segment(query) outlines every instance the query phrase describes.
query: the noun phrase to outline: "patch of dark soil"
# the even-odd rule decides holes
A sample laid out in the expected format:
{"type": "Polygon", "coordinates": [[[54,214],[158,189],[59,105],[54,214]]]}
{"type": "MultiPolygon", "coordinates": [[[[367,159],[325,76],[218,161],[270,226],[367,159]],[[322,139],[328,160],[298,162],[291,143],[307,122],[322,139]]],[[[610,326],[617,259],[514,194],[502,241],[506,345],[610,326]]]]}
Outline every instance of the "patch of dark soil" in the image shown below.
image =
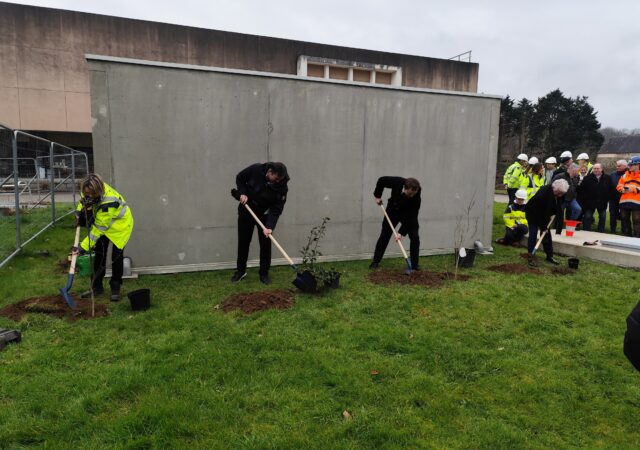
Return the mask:
{"type": "Polygon", "coordinates": [[[490,270],[496,272],[511,274],[525,274],[529,273],[536,274],[543,274],[540,270],[518,264],[511,263],[507,264],[495,265],[487,268],[490,270]]]}
{"type": "Polygon", "coordinates": [[[294,303],[293,294],[291,291],[278,290],[270,291],[247,293],[241,293],[232,295],[221,302],[221,306],[224,312],[227,312],[238,309],[248,314],[271,309],[287,309],[292,307],[294,303]]]}
{"type": "MultiPolygon", "coordinates": [[[[386,270],[378,270],[369,274],[368,279],[375,284],[387,285],[392,284],[411,284],[429,287],[437,287],[445,280],[454,280],[454,274],[450,272],[414,271],[410,275],[403,272],[386,270]]],[[[458,274],[456,280],[459,281],[466,281],[471,277],[467,275],[458,274]]]]}
{"type": "Polygon", "coordinates": [[[70,261],[66,258],[60,260],[56,263],[61,273],[65,273],[68,274],[70,266],[70,261]]]}
{"type": "Polygon", "coordinates": [[[91,303],[90,299],[81,299],[77,294],[73,296],[77,306],[77,310],[71,310],[61,295],[37,297],[26,299],[4,307],[0,309],[0,316],[6,317],[15,321],[19,321],[26,313],[41,313],[60,318],[64,318],[70,321],[75,321],[81,319],[92,319],[109,315],[109,311],[106,304],[95,303],[95,317],[91,316],[91,303]]]}
{"type": "Polygon", "coordinates": [[[551,271],[552,274],[555,275],[563,276],[568,275],[573,275],[577,272],[573,269],[564,267],[554,267],[551,271]]]}

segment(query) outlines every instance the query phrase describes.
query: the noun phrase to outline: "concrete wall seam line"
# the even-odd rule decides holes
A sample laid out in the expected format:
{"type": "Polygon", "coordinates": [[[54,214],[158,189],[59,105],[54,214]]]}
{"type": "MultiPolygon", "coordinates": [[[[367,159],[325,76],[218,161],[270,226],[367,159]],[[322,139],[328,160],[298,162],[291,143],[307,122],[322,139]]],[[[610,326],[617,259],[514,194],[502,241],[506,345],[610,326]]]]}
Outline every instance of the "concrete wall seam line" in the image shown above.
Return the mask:
{"type": "Polygon", "coordinates": [[[500,99],[504,96],[460,91],[454,91],[441,89],[417,88],[406,86],[398,86],[356,82],[352,82],[328,78],[322,78],[308,77],[302,78],[296,75],[283,74],[271,72],[266,72],[238,69],[232,69],[219,67],[195,65],[176,63],[171,63],[137,59],[107,56],[91,54],[85,54],[85,58],[89,61],[99,61],[169,68],[222,73],[295,80],[300,80],[319,83],[339,84],[351,86],[403,91],[414,92],[434,93],[455,96],[500,99]]]}

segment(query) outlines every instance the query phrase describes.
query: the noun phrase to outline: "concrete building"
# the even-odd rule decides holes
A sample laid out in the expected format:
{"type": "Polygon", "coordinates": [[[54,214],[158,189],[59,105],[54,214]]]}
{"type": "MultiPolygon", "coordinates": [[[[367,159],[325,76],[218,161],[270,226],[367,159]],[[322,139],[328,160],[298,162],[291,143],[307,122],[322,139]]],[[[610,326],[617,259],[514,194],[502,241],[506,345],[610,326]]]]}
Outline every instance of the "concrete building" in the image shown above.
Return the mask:
{"type": "Polygon", "coordinates": [[[274,38],[45,8],[12,4],[0,2],[0,122],[10,127],[32,132],[76,148],[91,149],[91,124],[89,80],[85,53],[157,61],[247,70],[400,86],[477,92],[478,64],[274,38]]]}
{"type": "Polygon", "coordinates": [[[597,161],[603,164],[605,171],[611,171],[616,169],[616,161],[623,159],[628,160],[634,156],[640,155],[640,135],[631,135],[629,136],[613,137],[606,140],[600,149],[598,154],[597,161]]]}
{"type": "MultiPolygon", "coordinates": [[[[383,219],[379,207],[373,203],[373,191],[377,178],[384,175],[416,176],[422,183],[423,195],[420,219],[422,254],[451,253],[458,237],[468,247],[478,238],[487,244],[491,238],[500,97],[340,80],[95,56],[88,56],[91,78],[91,96],[96,169],[125,195],[137,223],[127,251],[139,273],[174,272],[235,267],[237,203],[229,194],[238,171],[255,162],[281,161],[288,165],[291,181],[287,204],[275,232],[280,243],[296,257],[310,230],[324,215],[332,218],[321,249],[332,260],[370,258],[383,219]]],[[[250,257],[256,264],[257,246],[255,240],[250,257]]],[[[387,254],[399,254],[397,247],[391,243],[387,254]]],[[[274,250],[275,263],[285,263],[274,250]]]]}

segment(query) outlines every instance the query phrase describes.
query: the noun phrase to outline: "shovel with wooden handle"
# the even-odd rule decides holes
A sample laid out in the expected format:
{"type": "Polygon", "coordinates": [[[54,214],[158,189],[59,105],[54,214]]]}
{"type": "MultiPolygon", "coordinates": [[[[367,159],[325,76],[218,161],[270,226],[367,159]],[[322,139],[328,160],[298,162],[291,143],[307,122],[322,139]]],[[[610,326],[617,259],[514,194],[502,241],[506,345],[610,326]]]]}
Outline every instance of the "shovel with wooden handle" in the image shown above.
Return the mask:
{"type": "Polygon", "coordinates": [[[551,216],[551,218],[546,229],[542,234],[538,240],[531,254],[530,258],[530,262],[534,265],[536,264],[535,257],[535,255],[539,247],[549,230],[555,218],[555,214],[554,216],[551,216]]]}
{"type": "MultiPolygon", "coordinates": [[[[307,271],[300,273],[297,266],[278,242],[272,233],[268,235],[268,236],[272,242],[285,258],[291,267],[296,273],[296,278],[292,283],[302,291],[305,292],[315,292],[316,288],[316,280],[312,273],[307,271]]],[[[244,205],[243,205],[263,231],[267,229],[265,226],[246,202],[244,205]]],[[[231,193],[234,198],[239,199],[239,194],[236,189],[232,189],[231,193]]]]}
{"type": "MultiPolygon", "coordinates": [[[[64,288],[60,288],[60,292],[63,297],[71,309],[76,309],[77,306],[74,300],[69,291],[72,286],[74,280],[76,263],[77,257],[77,253],[72,254],[70,268],[68,274],[67,283],[64,288]]],[[[74,243],[73,247],[76,248],[78,247],[80,232],[80,226],[77,226],[76,229],[74,243]]]]}
{"type": "Polygon", "coordinates": [[[398,238],[400,235],[396,231],[383,205],[384,204],[379,204],[389,225],[398,244],[404,257],[407,264],[408,269],[404,272],[411,275],[412,271],[412,266],[411,261],[407,254],[405,249],[401,242],[398,238]]]}

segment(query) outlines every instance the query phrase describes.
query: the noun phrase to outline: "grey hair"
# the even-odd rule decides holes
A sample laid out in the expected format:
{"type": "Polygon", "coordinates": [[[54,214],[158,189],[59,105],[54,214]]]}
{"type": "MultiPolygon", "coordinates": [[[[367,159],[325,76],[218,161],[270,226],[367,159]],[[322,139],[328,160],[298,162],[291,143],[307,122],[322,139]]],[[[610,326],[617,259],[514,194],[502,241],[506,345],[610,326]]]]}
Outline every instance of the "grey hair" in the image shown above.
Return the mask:
{"type": "Polygon", "coordinates": [[[627,160],[622,159],[617,161],[616,160],[616,164],[625,165],[623,166],[628,166],[628,164],[627,160]]]}
{"type": "Polygon", "coordinates": [[[565,195],[568,190],[569,190],[569,186],[568,182],[564,179],[559,179],[555,181],[551,184],[553,192],[559,192],[565,195]]]}
{"type": "Polygon", "coordinates": [[[580,166],[578,164],[574,163],[572,163],[569,167],[569,168],[574,169],[579,169],[580,166]]]}

